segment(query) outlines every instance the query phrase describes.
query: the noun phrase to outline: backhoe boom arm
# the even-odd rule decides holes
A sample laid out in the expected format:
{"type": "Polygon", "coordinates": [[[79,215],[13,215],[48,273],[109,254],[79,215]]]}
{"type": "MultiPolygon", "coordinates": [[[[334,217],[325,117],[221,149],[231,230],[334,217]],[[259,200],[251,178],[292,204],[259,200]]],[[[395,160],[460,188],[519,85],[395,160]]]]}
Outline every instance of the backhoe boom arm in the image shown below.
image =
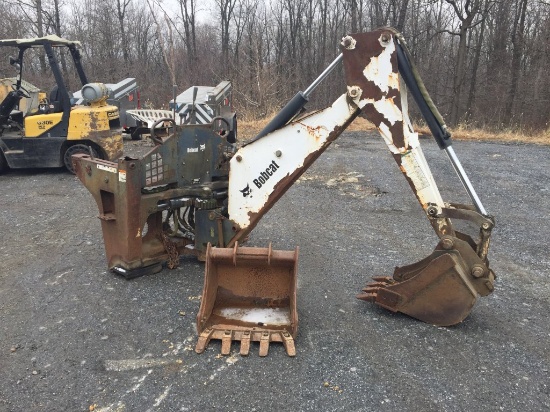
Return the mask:
{"type": "MultiPolygon", "coordinates": [[[[445,213],[449,206],[444,203],[423,153],[408,116],[407,91],[398,67],[403,70],[403,64],[398,64],[399,34],[390,29],[382,29],[374,32],[358,34],[345,37],[342,42],[343,59],[346,75],[347,91],[328,108],[297,119],[266,135],[261,135],[237,151],[230,164],[229,195],[229,217],[240,229],[239,233],[229,242],[228,246],[245,237],[260,219],[279,198],[313,162],[347,127],[360,114],[373,123],[379,131],[438,235],[454,235],[454,230],[445,213]]],[[[432,113],[428,104],[424,104],[427,119],[441,148],[446,149],[451,145],[450,135],[444,125],[432,113]]],[[[295,103],[292,110],[282,109],[292,118],[296,113],[295,103]]],[[[419,89],[411,74],[407,83],[419,89]]],[[[486,215],[489,224],[492,219],[486,215]]]]}
{"type": "MultiPolygon", "coordinates": [[[[300,117],[295,117],[298,110],[295,97],[291,105],[282,111],[291,121],[266,134],[262,133],[240,149],[230,161],[228,217],[236,233],[226,245],[230,247],[244,239],[261,218],[358,115],[364,116],[376,126],[425,213],[440,240],[433,254],[419,263],[396,269],[393,278],[377,277],[375,282],[367,286],[358,298],[374,302],[390,310],[403,312],[427,322],[443,325],[455,324],[463,320],[470,311],[478,295],[486,296],[493,290],[494,274],[488,267],[487,255],[490,236],[495,221],[486,212],[451,147],[450,135],[411,62],[401,35],[392,29],[380,29],[374,32],[349,35],[343,39],[341,45],[347,91],[328,108],[300,117]],[[440,148],[447,152],[474,205],[459,205],[444,202],[419,144],[418,134],[414,132],[408,113],[407,85],[411,90],[440,148]],[[467,220],[479,226],[479,237],[476,241],[468,235],[455,230],[451,220],[467,220]]],[[[280,114],[277,118],[278,125],[283,123],[280,114]]]]}

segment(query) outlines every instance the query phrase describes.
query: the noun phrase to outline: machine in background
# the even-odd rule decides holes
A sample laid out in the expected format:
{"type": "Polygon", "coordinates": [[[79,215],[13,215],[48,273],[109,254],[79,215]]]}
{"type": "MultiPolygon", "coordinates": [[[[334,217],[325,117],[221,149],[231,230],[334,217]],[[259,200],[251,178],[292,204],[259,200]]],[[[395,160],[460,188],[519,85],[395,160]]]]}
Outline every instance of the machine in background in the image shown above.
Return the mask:
{"type": "Polygon", "coordinates": [[[17,58],[10,57],[10,62],[18,71],[15,84],[10,85],[12,89],[0,104],[0,173],[8,168],[44,168],[65,166],[69,171],[74,172],[71,156],[80,153],[89,154],[96,158],[114,161],[122,155],[122,136],[118,108],[107,104],[108,90],[103,83],[89,83],[81,63],[80,42],[70,41],[53,35],[40,38],[0,40],[0,47],[12,47],[18,50],[17,58]],[[56,84],[47,97],[40,100],[37,111],[24,113],[18,106],[22,98],[31,100],[31,95],[24,87],[22,77],[25,64],[24,57],[26,52],[32,48],[44,50],[56,84]],[[56,48],[67,48],[71,57],[82,86],[83,105],[75,106],[62,75],[58,59],[55,52],[56,48]]]}
{"type": "MultiPolygon", "coordinates": [[[[106,102],[110,105],[116,106],[119,111],[120,124],[123,129],[124,133],[129,134],[133,140],[141,140],[141,132],[139,125],[135,118],[127,112],[141,109],[141,98],[140,89],[135,78],[126,78],[116,83],[104,83],[109,92],[106,102]]],[[[76,105],[86,104],[81,92],[81,90],[73,93],[76,105]]]]}
{"type": "Polygon", "coordinates": [[[234,144],[237,131],[236,115],[232,110],[231,104],[232,100],[232,86],[230,81],[222,81],[216,86],[193,86],[187,89],[169,102],[170,110],[154,109],[126,110],[126,116],[134,118],[135,127],[132,133],[132,138],[137,141],[144,134],[148,134],[153,125],[158,133],[165,131],[165,120],[172,119],[177,125],[188,124],[211,124],[215,121],[220,130],[225,130],[228,134],[227,139],[234,144]],[[221,119],[227,119],[226,123],[221,119]]]}

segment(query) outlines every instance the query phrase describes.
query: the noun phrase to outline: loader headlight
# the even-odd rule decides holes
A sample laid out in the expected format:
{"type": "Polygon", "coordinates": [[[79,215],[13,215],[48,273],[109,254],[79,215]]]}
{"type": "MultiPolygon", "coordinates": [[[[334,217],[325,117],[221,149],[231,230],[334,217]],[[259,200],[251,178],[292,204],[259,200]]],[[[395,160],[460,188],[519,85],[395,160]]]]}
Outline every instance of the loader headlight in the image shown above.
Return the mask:
{"type": "Polygon", "coordinates": [[[84,100],[89,103],[94,103],[98,102],[107,98],[109,94],[109,89],[102,83],[90,83],[83,86],[81,90],[81,94],[84,100]]]}

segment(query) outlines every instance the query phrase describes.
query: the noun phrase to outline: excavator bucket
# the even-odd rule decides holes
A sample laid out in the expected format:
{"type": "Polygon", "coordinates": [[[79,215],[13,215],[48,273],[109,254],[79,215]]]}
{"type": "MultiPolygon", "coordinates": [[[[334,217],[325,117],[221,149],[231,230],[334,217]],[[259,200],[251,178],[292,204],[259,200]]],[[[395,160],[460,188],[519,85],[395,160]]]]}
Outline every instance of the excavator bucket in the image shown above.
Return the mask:
{"type": "Polygon", "coordinates": [[[292,357],[296,355],[294,340],[297,330],[298,317],[296,307],[296,292],[298,253],[298,247],[293,251],[273,250],[270,243],[268,248],[239,247],[236,241],[234,248],[214,248],[209,244],[207,248],[204,286],[200,308],[197,318],[197,328],[199,336],[195,350],[198,354],[203,352],[211,339],[221,339],[221,354],[226,355],[230,354],[232,340],[241,341],[240,354],[244,356],[248,355],[251,342],[259,342],[259,356],[267,356],[270,342],[282,342],[288,355],[292,357]]]}
{"type": "Polygon", "coordinates": [[[443,236],[432,254],[426,258],[414,264],[396,268],[393,277],[373,277],[374,282],[368,284],[356,298],[372,302],[393,312],[401,312],[425,322],[439,326],[450,326],[461,322],[467,317],[476,302],[478,295],[485,296],[492,292],[495,275],[485,262],[480,258],[472,248],[470,238],[462,240],[456,237],[443,236]]]}

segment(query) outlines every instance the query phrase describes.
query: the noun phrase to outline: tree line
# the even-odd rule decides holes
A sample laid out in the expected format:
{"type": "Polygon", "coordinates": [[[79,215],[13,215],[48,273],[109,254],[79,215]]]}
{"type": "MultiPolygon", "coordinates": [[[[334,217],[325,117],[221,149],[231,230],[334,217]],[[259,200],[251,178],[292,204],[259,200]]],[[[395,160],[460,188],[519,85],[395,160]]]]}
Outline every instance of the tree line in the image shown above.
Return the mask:
{"type": "MultiPolygon", "coordinates": [[[[268,2],[260,0],[88,0],[0,0],[0,8],[4,17],[0,32],[0,38],[32,37],[53,34],[82,42],[84,63],[90,80],[114,83],[128,76],[137,78],[143,100],[153,108],[165,107],[173,94],[173,85],[180,92],[192,85],[215,85],[221,80],[232,80],[234,105],[241,117],[255,119],[271,115],[299,90],[305,89],[338,54],[338,45],[342,37],[349,33],[372,30],[382,26],[393,26],[404,34],[414,59],[432,97],[450,125],[464,124],[493,129],[546,130],[550,125],[550,2],[546,0],[276,0],[268,2]]],[[[325,107],[344,91],[343,73],[337,70],[313,94],[310,108],[325,107]]],[[[39,53],[27,66],[30,79],[40,86],[48,70],[43,56],[39,53]]],[[[0,77],[10,77],[13,73],[4,57],[0,62],[0,77]]],[[[63,70],[66,78],[76,86],[74,73],[63,58],[63,70]]]]}

